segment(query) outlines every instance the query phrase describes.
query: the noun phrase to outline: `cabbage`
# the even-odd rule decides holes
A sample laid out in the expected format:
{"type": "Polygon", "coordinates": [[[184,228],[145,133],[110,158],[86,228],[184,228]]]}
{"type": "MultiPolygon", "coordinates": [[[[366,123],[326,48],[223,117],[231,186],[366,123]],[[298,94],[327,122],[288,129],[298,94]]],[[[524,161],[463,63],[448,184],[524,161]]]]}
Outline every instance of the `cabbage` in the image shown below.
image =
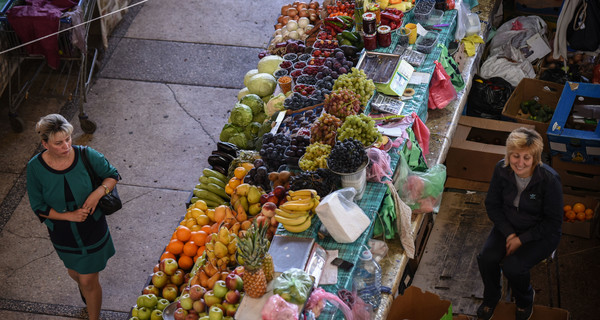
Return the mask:
{"type": "Polygon", "coordinates": [[[281,57],[277,55],[267,55],[260,60],[257,67],[259,73],[267,73],[271,75],[277,70],[279,69],[279,65],[284,59],[281,57]]]}
{"type": "Polygon", "coordinates": [[[253,115],[257,115],[259,113],[263,112],[264,108],[264,103],[263,101],[258,95],[254,94],[249,94],[245,96],[239,101],[239,102],[248,106],[252,109],[252,111],[253,115]]]}
{"type": "Polygon", "coordinates": [[[266,104],[273,96],[272,93],[271,95],[265,96],[261,98],[264,103],[266,104]]]}
{"type": "Polygon", "coordinates": [[[239,91],[237,96],[238,100],[238,101],[242,99],[244,96],[250,94],[250,93],[247,87],[245,87],[239,91]]]}
{"type": "Polygon", "coordinates": [[[261,127],[261,124],[257,122],[253,122],[244,128],[244,133],[246,136],[246,137],[251,139],[256,138],[257,135],[261,127]]]}
{"type": "Polygon", "coordinates": [[[267,116],[271,117],[274,114],[285,109],[284,105],[284,101],[286,97],[283,93],[278,94],[280,95],[275,96],[269,100],[269,102],[264,106],[264,110],[267,116]]]}
{"type": "Polygon", "coordinates": [[[244,127],[251,123],[253,115],[252,114],[252,109],[246,105],[241,103],[237,103],[232,110],[229,118],[229,122],[234,124],[240,127],[244,127]]]}
{"type": "Polygon", "coordinates": [[[248,88],[251,94],[256,94],[261,97],[270,95],[274,92],[277,83],[275,78],[271,75],[266,73],[260,73],[251,77],[248,82],[248,88]]]}
{"type": "Polygon", "coordinates": [[[255,122],[259,122],[257,123],[262,124],[268,117],[265,113],[261,111],[259,114],[254,115],[252,121],[255,122]]]}
{"type": "Polygon", "coordinates": [[[243,129],[231,123],[226,123],[228,124],[225,124],[221,132],[219,137],[220,141],[222,141],[227,142],[230,138],[230,137],[243,131],[243,129]]]}
{"type": "Polygon", "coordinates": [[[240,148],[245,149],[247,148],[247,140],[246,136],[242,133],[237,133],[230,137],[227,142],[233,143],[234,144],[240,148]]]}
{"type": "Polygon", "coordinates": [[[248,87],[247,83],[250,78],[255,75],[259,73],[258,69],[251,69],[245,74],[244,79],[244,86],[248,87]]]}

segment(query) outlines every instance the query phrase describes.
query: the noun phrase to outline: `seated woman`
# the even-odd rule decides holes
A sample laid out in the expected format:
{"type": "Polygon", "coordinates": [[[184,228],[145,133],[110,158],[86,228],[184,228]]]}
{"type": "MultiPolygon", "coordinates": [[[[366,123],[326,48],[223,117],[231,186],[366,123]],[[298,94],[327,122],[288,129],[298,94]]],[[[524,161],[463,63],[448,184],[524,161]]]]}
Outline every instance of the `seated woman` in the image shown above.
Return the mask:
{"type": "Polygon", "coordinates": [[[563,201],[562,188],[559,176],[553,169],[541,162],[543,143],[542,137],[533,129],[519,128],[511,132],[506,142],[506,157],[496,165],[485,202],[487,213],[494,226],[481,251],[477,258],[484,287],[483,303],[478,307],[477,314],[479,319],[491,319],[495,308],[501,297],[501,271],[505,276],[516,300],[516,320],[525,320],[531,318],[535,293],[530,283],[530,269],[547,257],[557,248],[560,239],[563,211],[563,201]]]}

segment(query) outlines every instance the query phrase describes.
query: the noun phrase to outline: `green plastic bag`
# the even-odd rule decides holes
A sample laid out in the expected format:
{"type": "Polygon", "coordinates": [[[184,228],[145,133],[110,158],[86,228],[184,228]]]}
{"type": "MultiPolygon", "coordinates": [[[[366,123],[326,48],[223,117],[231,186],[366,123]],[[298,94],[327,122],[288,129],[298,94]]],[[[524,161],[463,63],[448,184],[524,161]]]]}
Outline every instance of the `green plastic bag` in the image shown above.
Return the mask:
{"type": "Polygon", "coordinates": [[[451,55],[449,55],[448,50],[446,46],[442,44],[437,44],[442,48],[440,57],[438,61],[441,63],[449,77],[451,78],[451,82],[456,90],[458,92],[465,87],[465,83],[459,70],[458,65],[451,55]]]}

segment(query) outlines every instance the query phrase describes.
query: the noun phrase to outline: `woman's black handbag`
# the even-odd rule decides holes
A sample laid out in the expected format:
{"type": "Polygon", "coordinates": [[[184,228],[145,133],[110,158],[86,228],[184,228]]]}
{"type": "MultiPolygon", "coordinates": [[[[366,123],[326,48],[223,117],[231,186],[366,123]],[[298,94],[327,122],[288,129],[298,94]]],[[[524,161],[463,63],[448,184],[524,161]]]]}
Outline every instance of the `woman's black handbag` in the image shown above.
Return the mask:
{"type": "MultiPolygon", "coordinates": [[[[106,215],[110,215],[115,212],[122,208],[122,203],[118,193],[116,185],[115,184],[115,188],[110,192],[102,197],[99,201],[97,205],[102,211],[106,215]]],[[[96,174],[91,166],[87,157],[86,152],[87,147],[83,147],[81,150],[81,154],[83,162],[90,177],[94,189],[102,185],[102,179],[96,174]]]]}
{"type": "Polygon", "coordinates": [[[571,49],[586,51],[595,51],[600,45],[600,1],[596,0],[582,0],[575,12],[573,17],[568,26],[567,31],[567,40],[571,49]]]}

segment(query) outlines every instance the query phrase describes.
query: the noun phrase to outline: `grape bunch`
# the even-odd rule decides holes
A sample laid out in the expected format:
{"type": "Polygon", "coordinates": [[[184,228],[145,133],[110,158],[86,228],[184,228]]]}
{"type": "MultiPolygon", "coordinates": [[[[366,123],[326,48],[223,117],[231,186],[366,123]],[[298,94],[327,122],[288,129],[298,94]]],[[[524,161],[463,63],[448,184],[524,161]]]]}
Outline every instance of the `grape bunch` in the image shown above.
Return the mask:
{"type": "Polygon", "coordinates": [[[290,116],[286,116],[280,126],[278,132],[282,132],[288,135],[302,134],[310,136],[310,128],[312,124],[316,120],[323,108],[316,108],[315,109],[309,110],[302,112],[297,113],[290,116]],[[303,133],[300,132],[304,127],[307,131],[303,133]]]}
{"type": "Polygon", "coordinates": [[[257,159],[253,161],[254,167],[250,169],[244,178],[244,183],[248,183],[248,184],[262,187],[265,192],[270,192],[271,188],[270,180],[268,178],[268,170],[265,164],[263,159],[257,159]]]}
{"type": "Polygon", "coordinates": [[[324,197],[334,190],[341,184],[341,180],[340,176],[335,174],[329,170],[320,168],[315,171],[303,171],[296,175],[291,177],[290,190],[313,189],[317,191],[318,195],[322,198],[324,197]]]}
{"type": "Polygon", "coordinates": [[[286,109],[293,110],[297,110],[314,105],[314,100],[307,96],[302,95],[300,92],[294,92],[294,93],[287,97],[284,101],[284,106],[286,109]]]}
{"type": "Polygon", "coordinates": [[[307,148],[310,144],[310,137],[303,135],[294,135],[291,139],[290,144],[287,148],[284,155],[288,164],[298,165],[298,159],[305,154],[307,148]]]}
{"type": "Polygon", "coordinates": [[[350,90],[344,89],[339,89],[332,92],[328,95],[325,98],[324,110],[328,113],[337,117],[343,121],[345,120],[347,116],[354,115],[362,112],[360,98],[360,96],[350,90]]]}
{"type": "Polygon", "coordinates": [[[303,157],[299,162],[300,169],[304,171],[313,171],[319,168],[327,168],[327,158],[333,148],[329,145],[317,142],[310,144],[307,148],[306,146],[306,151],[303,157]]]}
{"type": "Polygon", "coordinates": [[[337,131],[337,140],[340,141],[350,138],[360,141],[365,146],[369,146],[381,138],[381,133],[377,130],[374,119],[362,113],[361,114],[348,116],[342,125],[337,131]]]}
{"type": "Polygon", "coordinates": [[[354,68],[352,68],[350,73],[345,74],[340,76],[335,82],[333,88],[335,90],[343,88],[346,89],[351,90],[360,95],[361,99],[361,105],[366,106],[366,105],[373,94],[375,89],[375,85],[371,79],[367,79],[367,77],[364,71],[354,68]]]}
{"type": "Polygon", "coordinates": [[[315,84],[315,85],[317,89],[326,90],[329,92],[333,89],[333,85],[335,80],[330,76],[322,76],[320,79],[318,75],[317,74],[317,79],[319,79],[315,84]]]}
{"type": "Polygon", "coordinates": [[[329,169],[335,172],[344,173],[351,173],[356,172],[358,168],[364,164],[367,160],[367,154],[362,143],[360,141],[350,138],[337,143],[332,149],[327,162],[329,169]]]}
{"type": "Polygon", "coordinates": [[[282,164],[284,164],[284,158],[280,155],[283,155],[286,149],[290,143],[290,138],[283,133],[278,133],[274,135],[270,132],[263,135],[263,143],[259,153],[269,171],[277,171],[282,164]]]}
{"type": "Polygon", "coordinates": [[[311,143],[319,142],[325,144],[332,146],[335,144],[335,141],[337,130],[342,124],[342,121],[338,118],[330,114],[323,112],[319,118],[315,121],[311,127],[311,143]]]}

